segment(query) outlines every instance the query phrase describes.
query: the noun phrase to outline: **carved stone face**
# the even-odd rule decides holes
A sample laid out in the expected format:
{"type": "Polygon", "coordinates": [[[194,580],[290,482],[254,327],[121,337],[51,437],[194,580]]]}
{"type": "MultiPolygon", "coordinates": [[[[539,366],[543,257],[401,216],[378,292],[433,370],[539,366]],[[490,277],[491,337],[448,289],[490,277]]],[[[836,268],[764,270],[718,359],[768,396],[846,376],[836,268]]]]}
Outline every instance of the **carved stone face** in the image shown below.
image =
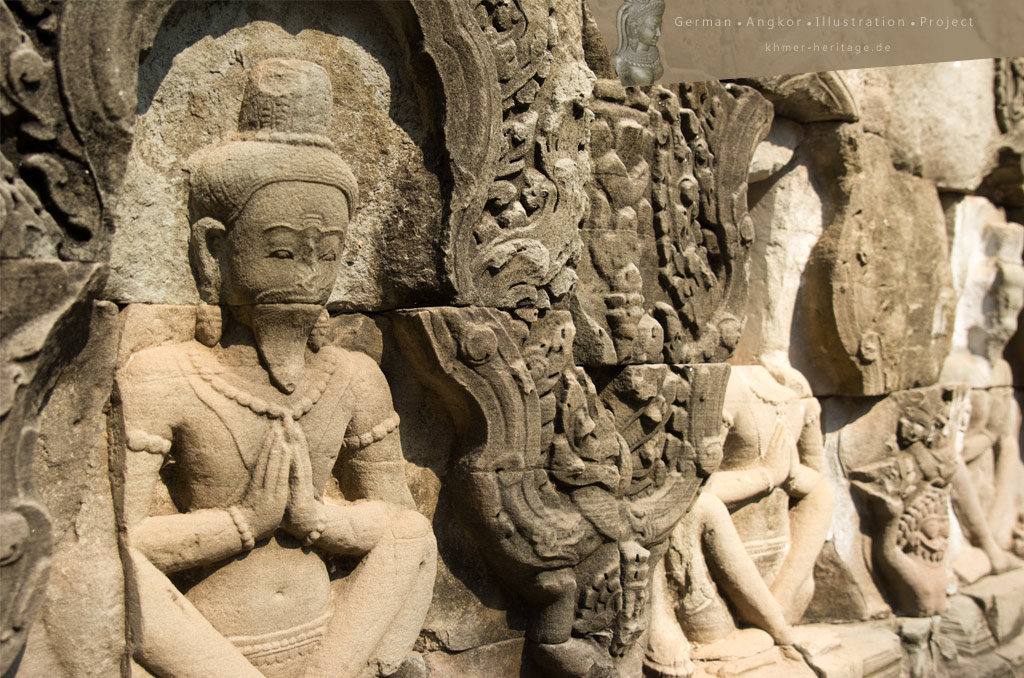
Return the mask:
{"type": "Polygon", "coordinates": [[[321,184],[290,182],[278,182],[259,189],[246,204],[228,232],[220,263],[223,278],[222,301],[229,305],[298,303],[325,305],[338,275],[348,215],[346,198],[338,188],[321,184]]]}
{"type": "Polygon", "coordinates": [[[639,43],[652,47],[656,45],[661,33],[662,17],[660,14],[649,14],[642,19],[638,26],[636,35],[639,43]]]}

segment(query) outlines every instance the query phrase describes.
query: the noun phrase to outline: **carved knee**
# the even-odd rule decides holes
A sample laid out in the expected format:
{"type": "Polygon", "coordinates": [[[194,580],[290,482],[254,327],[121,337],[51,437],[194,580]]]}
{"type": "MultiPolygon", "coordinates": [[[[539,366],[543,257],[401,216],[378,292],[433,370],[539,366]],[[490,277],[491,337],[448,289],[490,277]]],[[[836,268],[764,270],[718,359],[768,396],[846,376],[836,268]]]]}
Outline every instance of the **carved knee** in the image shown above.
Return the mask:
{"type": "Polygon", "coordinates": [[[425,516],[414,510],[401,509],[390,520],[388,531],[395,540],[404,541],[421,541],[424,545],[424,550],[428,552],[436,552],[436,544],[430,522],[425,516]]]}

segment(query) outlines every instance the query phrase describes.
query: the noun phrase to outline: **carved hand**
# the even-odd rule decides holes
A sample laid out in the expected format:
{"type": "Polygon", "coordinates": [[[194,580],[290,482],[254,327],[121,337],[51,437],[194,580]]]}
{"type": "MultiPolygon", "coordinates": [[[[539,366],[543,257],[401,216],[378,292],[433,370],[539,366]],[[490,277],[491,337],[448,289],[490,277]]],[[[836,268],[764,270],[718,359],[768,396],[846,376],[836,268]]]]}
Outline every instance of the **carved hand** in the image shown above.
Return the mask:
{"type": "Polygon", "coordinates": [[[288,419],[285,426],[285,437],[291,452],[291,461],[289,473],[289,493],[284,526],[289,533],[311,544],[319,538],[324,528],[323,505],[316,498],[313,484],[311,467],[307,442],[301,427],[293,420],[288,419]]]}
{"type": "Polygon", "coordinates": [[[777,487],[781,485],[794,475],[795,471],[799,466],[799,459],[796,444],[785,425],[779,421],[775,427],[767,447],[765,455],[765,467],[768,473],[773,487],[777,487]]]}
{"type": "Polygon", "coordinates": [[[286,444],[284,432],[280,425],[274,422],[264,441],[263,446],[250,478],[249,484],[238,506],[254,538],[258,541],[268,536],[281,525],[287,504],[289,486],[288,477],[291,464],[291,448],[286,444]]]}

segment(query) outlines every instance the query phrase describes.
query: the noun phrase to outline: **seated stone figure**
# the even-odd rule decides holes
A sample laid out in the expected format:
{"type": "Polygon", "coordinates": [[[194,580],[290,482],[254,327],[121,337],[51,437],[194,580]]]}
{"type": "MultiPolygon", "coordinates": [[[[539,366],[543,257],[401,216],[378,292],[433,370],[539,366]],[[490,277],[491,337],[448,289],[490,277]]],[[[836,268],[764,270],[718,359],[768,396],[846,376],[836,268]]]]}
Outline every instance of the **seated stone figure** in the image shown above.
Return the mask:
{"type": "Polygon", "coordinates": [[[135,672],[166,678],[334,678],[415,673],[416,663],[406,661],[430,603],[436,564],[436,546],[428,520],[416,512],[407,483],[389,387],[372,358],[324,344],[325,304],[337,277],[346,228],[358,197],[355,179],[326,136],[333,98],[326,70],[306,61],[269,59],[252,68],[243,98],[238,134],[228,142],[200,150],[191,171],[192,257],[204,305],[199,308],[195,341],[146,349],[131,356],[117,377],[126,435],[125,500],[134,606],[133,632],[135,672]]]}
{"type": "Polygon", "coordinates": [[[729,427],[723,445],[723,462],[672,536],[668,553],[655,579],[654,610],[645,664],[653,675],[684,676],[693,672],[689,643],[701,645],[693,658],[710,659],[740,658],[770,648],[772,644],[788,645],[794,642],[791,624],[799,622],[813,595],[813,566],[828,533],[834,500],[833,490],[821,474],[823,458],[818,402],[810,397],[803,397],[778,383],[762,366],[733,367],[726,392],[725,409],[729,427]],[[739,628],[742,621],[756,628],[739,628]]]}

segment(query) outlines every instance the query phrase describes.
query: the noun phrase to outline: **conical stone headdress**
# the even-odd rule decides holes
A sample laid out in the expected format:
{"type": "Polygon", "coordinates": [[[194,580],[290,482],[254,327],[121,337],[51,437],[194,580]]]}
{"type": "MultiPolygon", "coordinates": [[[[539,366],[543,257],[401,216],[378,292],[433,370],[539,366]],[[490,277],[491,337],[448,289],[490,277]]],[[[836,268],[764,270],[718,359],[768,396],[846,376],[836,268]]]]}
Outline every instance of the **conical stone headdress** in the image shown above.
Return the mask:
{"type": "Polygon", "coordinates": [[[302,60],[274,58],[262,61],[251,69],[243,96],[237,133],[228,142],[200,149],[192,158],[191,205],[193,221],[210,216],[227,225],[231,224],[254,193],[261,188],[273,183],[291,181],[323,184],[336,187],[345,194],[348,204],[348,218],[352,217],[358,198],[357,182],[347,164],[334,150],[328,135],[333,97],[327,70],[317,64],[302,60]]]}

